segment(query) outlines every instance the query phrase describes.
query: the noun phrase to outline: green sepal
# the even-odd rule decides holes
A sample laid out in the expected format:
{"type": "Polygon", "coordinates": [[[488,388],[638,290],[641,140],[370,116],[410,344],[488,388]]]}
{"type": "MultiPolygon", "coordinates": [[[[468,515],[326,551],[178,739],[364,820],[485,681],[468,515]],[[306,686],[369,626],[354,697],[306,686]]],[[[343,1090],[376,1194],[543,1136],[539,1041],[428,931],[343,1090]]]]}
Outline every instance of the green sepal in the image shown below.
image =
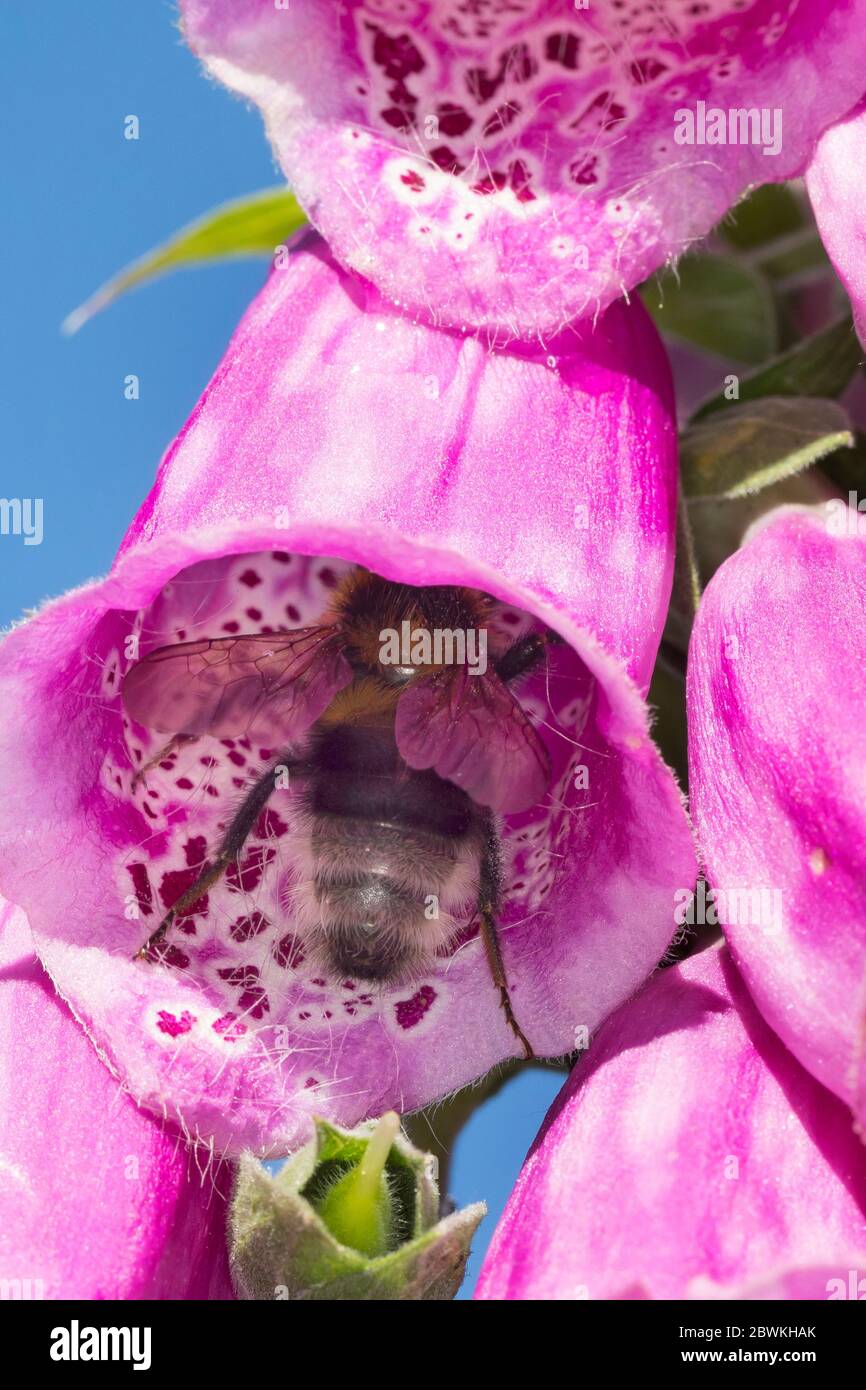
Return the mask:
{"type": "Polygon", "coordinates": [[[239,1165],[230,1219],[230,1258],[236,1290],[243,1300],[448,1300],[454,1297],[463,1279],[471,1241],[487,1207],[480,1202],[439,1220],[439,1199],[435,1158],[416,1149],[402,1134],[394,1140],[385,1165],[396,1210],[394,1250],[371,1258],[340,1242],[329,1229],[316,1205],[335,1180],[361,1162],[371,1131],[369,1126],[349,1132],[318,1118],[313,1139],[289,1159],[273,1178],[255,1157],[243,1156],[239,1165]]]}
{"type": "Polygon", "coordinates": [[[740,379],[737,396],[733,399],[723,391],[703,402],[692,415],[692,424],[716,412],[731,409],[734,404],[769,396],[837,397],[842,394],[863,359],[863,350],[855,333],[851,314],[845,314],[831,325],[799,343],[751,374],[740,379]]]}

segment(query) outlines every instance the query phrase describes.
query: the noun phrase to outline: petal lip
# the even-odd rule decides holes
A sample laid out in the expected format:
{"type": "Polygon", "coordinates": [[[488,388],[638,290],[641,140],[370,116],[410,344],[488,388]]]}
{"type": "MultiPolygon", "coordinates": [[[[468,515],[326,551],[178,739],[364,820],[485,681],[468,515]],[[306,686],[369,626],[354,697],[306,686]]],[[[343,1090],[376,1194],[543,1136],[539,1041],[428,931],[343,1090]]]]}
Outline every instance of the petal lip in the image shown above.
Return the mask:
{"type": "Polygon", "coordinates": [[[233,1299],[226,1246],[228,1167],[200,1158],[198,1166],[178,1135],[141,1110],[122,1091],[54,990],[33,950],[25,915],[7,903],[0,903],[0,1032],[3,1062],[0,1122],[0,1279],[25,1290],[19,1296],[53,1299],[233,1299]]]}
{"type": "Polygon", "coordinates": [[[576,12],[569,0],[520,0],[507,6],[468,7],[439,0],[429,4],[383,4],[349,0],[336,20],[331,0],[276,7],[267,0],[182,0],[183,34],[214,75],[261,108],[269,137],[295,194],[344,264],[373,280],[389,300],[433,323],[482,331],[493,340],[546,339],[575,318],[596,314],[704,235],[752,185],[798,176],[809,162],[816,138],[860,100],[866,48],[866,0],[780,9],[773,0],[685,7],[655,6],[624,15],[598,5],[576,12]]]}
{"type": "Polygon", "coordinates": [[[751,541],[724,563],[708,585],[691,639],[687,689],[692,805],[702,858],[712,887],[723,895],[726,936],[762,1014],[808,1071],[865,1118],[855,1076],[862,1035],[863,993],[851,984],[866,979],[866,905],[862,890],[866,836],[866,741],[860,716],[866,696],[866,531],[862,516],[840,502],[766,519],[751,541]]]}
{"type": "Polygon", "coordinates": [[[759,1015],[725,945],[719,942],[674,967],[659,971],[639,995],[610,1017],[558,1096],[533,1146],[487,1253],[475,1297],[494,1300],[847,1298],[852,1272],[856,1281],[866,1273],[866,1171],[848,1110],[801,1067],[759,1015]]]}
{"type": "MultiPolygon", "coordinates": [[[[536,857],[502,938],[513,999],[540,1056],[568,1052],[576,1025],[592,1027],[639,985],[674,933],[672,890],[695,880],[694,854],[679,791],[650,740],[644,699],[670,590],[677,471],[670,382],[656,334],[640,306],[610,310],[594,334],[564,334],[556,358],[525,349],[492,354],[476,340],[430,329],[395,315],[370,286],[344,276],[318,242],[307,237],[285,271],[275,271],[240,326],[203,398],[172,448],[108,578],[57,601],[6,637],[0,650],[0,698],[21,715],[0,730],[0,767],[8,793],[0,810],[0,884],[27,909],[48,972],[136,1100],[226,1151],[284,1152],[308,1134],[313,1112],[349,1126],[389,1108],[411,1110],[465,1083],[516,1051],[477,940],[469,940],[424,981],[357,1002],[312,986],[286,949],[278,974],[251,914],[272,883],[228,885],[177,940],[188,955],[211,912],[229,912],[241,887],[250,898],[238,936],[213,943],[227,959],[196,960],[197,975],[131,964],[166,878],[185,871],[206,813],[197,801],[184,846],[185,807],[173,792],[181,820],[166,822],[129,792],[129,750],[116,705],[131,624],[146,620],[153,644],[212,635],[206,628],[157,637],[160,617],[187,598],[203,624],[241,593],[281,592],[307,605],[330,556],[408,583],[456,583],[484,589],[565,637],[563,687],[526,687],[566,802],[505,824],[513,853],[536,857]],[[601,794],[575,792],[569,769],[579,755],[589,764],[601,794]],[[543,727],[574,689],[565,732],[543,727]],[[46,781],[40,770],[46,746],[63,775],[46,781]],[[225,993],[239,989],[245,1018],[226,1012],[225,993]],[[133,852],[142,881],[124,909],[133,852]],[[515,839],[525,826],[540,836],[538,853],[515,839]],[[531,926],[542,909],[555,925],[541,937],[531,926]],[[183,570],[173,599],[164,594],[183,570]]],[[[222,748],[215,776],[233,771],[222,748]]]]}

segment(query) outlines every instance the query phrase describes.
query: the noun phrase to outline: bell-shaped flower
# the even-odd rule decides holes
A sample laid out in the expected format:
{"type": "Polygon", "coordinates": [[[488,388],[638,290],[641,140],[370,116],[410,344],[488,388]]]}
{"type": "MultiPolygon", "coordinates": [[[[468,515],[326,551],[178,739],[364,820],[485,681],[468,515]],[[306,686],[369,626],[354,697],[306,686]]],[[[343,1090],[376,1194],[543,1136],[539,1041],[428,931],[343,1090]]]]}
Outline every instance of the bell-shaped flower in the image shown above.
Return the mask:
{"type": "Polygon", "coordinates": [[[840,501],[831,501],[819,509],[792,510],[761,522],[750,540],[719,569],[705,591],[692,636],[688,675],[690,785],[693,810],[709,889],[697,907],[707,921],[720,923],[760,1011],[804,1067],[866,1120],[864,1053],[866,1038],[866,725],[866,518],[840,501]]]}
{"type": "Polygon", "coordinates": [[[866,1293],[866,1164],[847,1109],[805,1071],[761,1018],[724,944],[718,944],[655,976],[642,993],[607,1021],[550,1111],[520,1175],[483,1265],[476,1296],[485,1299],[862,1299],[866,1293]]]}
{"type": "Polygon", "coordinates": [[[2,1104],[0,1108],[0,1286],[3,1299],[136,1300],[232,1299],[227,1243],[227,1198],[232,1179],[228,1166],[191,1151],[178,1133],[137,1108],[96,1053],[83,1030],[58,997],[33,948],[23,913],[0,901],[0,1055],[2,1059],[2,1104]]]}
{"type": "MultiPolygon", "coordinates": [[[[170,450],[108,578],[66,596],[8,634],[0,650],[0,887],[27,911],[37,948],[57,986],[134,1099],[223,1150],[281,1153],[311,1134],[313,1114],[349,1127],[391,1108],[406,1113],[471,1081],[508,1056],[567,1054],[643,981],[674,935],[674,892],[695,882],[696,864],[678,787],[652,743],[644,701],[670,593],[676,501],[675,435],[667,361],[642,306],[614,306],[592,332],[568,330],[542,350],[502,350],[402,317],[366,282],[344,273],[309,233],[249,308],[205,394],[170,450]],[[346,594],[358,566],[384,578],[378,592],[405,603],[408,586],[454,586],[484,619],[474,633],[476,665],[458,668],[459,651],[381,715],[380,750],[402,780],[400,794],[340,724],[373,719],[351,671],[380,669],[375,651],[392,609],[376,610],[350,652],[346,594]],[[369,917],[333,928],[340,893],[353,901],[369,888],[369,917]],[[495,914],[504,979],[479,928],[495,914]],[[443,816],[440,839],[409,832],[443,816]],[[369,827],[373,792],[385,801],[369,827]]],[[[415,679],[411,655],[393,679],[415,679]]]]}
{"type": "MultiPolygon", "coordinates": [[[[866,0],[824,0],[818,5],[767,0],[367,0],[182,0],[185,37],[217,77],[260,106],[277,156],[299,200],[342,262],[370,278],[390,300],[433,321],[501,336],[545,339],[575,317],[595,314],[706,233],[753,185],[798,177],[809,163],[817,138],[857,104],[866,87],[866,0]]],[[[853,189],[862,159],[843,174],[853,189]]]]}

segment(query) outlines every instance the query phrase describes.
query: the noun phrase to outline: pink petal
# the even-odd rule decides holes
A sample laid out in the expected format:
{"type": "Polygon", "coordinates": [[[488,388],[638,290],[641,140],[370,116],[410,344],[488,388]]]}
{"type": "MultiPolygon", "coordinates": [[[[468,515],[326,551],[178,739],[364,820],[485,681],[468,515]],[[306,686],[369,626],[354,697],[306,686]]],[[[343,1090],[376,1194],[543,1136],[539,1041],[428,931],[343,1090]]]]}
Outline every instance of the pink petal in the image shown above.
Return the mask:
{"type": "Polygon", "coordinates": [[[572,0],[349,0],[336,11],[332,0],[275,5],[273,0],[183,0],[185,36],[217,77],[261,107],[274,149],[298,197],[341,261],[373,280],[387,297],[408,311],[457,328],[544,339],[568,321],[603,308],[708,231],[751,185],[793,177],[808,162],[816,138],[862,96],[866,33],[866,0],[780,6],[775,0],[731,0],[575,5],[572,0]],[[721,114],[726,144],[699,143],[707,121],[694,130],[695,143],[678,143],[698,105],[721,114]],[[767,122],[766,133],[732,131],[747,143],[727,143],[730,112],[751,111],[767,122]]]}
{"type": "Polygon", "coordinates": [[[848,1110],[801,1068],[759,1016],[724,946],[715,946],[656,976],[645,990],[606,1023],[553,1106],[519,1177],[482,1269],[476,1297],[487,1299],[847,1298],[866,1274],[866,1168],[848,1110]]]}
{"type": "Polygon", "coordinates": [[[283,1152],[307,1132],[313,1111],[348,1125],[392,1107],[409,1111],[462,1085],[521,1048],[505,1022],[479,940],[474,933],[434,970],[408,984],[380,988],[322,975],[299,936],[292,908],[292,802],[277,792],[237,864],[172,928],[169,968],[131,961],[168,906],[199,874],[251,775],[268,767],[279,747],[208,738],[176,748],[133,784],[134,771],[156,756],[166,739],[120,719],[119,683],[135,658],[165,643],[314,623],[348,564],[361,563],[395,581],[478,586],[501,600],[500,620],[511,631],[548,623],[567,640],[518,692],[548,749],[554,773],[549,800],[504,823],[510,867],[502,944],[515,1010],[539,1055],[570,1051],[576,1026],[594,1026],[644,979],[673,935],[673,888],[694,882],[695,861],[677,786],[651,742],[643,702],[670,590],[676,477],[670,382],[658,340],[641,306],[612,308],[592,336],[565,335],[546,352],[499,352],[396,316],[364,282],[345,278],[316,239],[307,241],[249,309],[203,398],[172,448],[107,580],[72,593],[8,635],[0,652],[0,885],[25,907],[47,968],[137,1100],[225,1148],[283,1152]]]}
{"type": "Polygon", "coordinates": [[[694,629],[689,660],[690,765],[694,813],[710,882],[724,894],[725,933],[761,1012],[805,1067],[839,1097],[855,1105],[855,1068],[862,1043],[866,970],[866,903],[863,896],[866,844],[866,519],[838,502],[817,513],[789,514],[773,521],[725,563],[709,584],[694,629]]]}
{"type": "Polygon", "coordinates": [[[225,1235],[227,1169],[203,1153],[197,1161],[178,1135],[137,1109],[99,1058],[81,1028],[58,997],[33,950],[24,914],[0,902],[0,1056],[2,1060],[0,1120],[0,1281],[21,1281],[23,1292],[6,1295],[52,1299],[232,1299],[225,1235]]]}
{"type": "Polygon", "coordinates": [[[829,128],[820,139],[806,174],[806,184],[824,244],[851,299],[859,338],[866,345],[866,193],[864,189],[863,168],[866,161],[866,102],[861,102],[857,109],[829,128]]]}

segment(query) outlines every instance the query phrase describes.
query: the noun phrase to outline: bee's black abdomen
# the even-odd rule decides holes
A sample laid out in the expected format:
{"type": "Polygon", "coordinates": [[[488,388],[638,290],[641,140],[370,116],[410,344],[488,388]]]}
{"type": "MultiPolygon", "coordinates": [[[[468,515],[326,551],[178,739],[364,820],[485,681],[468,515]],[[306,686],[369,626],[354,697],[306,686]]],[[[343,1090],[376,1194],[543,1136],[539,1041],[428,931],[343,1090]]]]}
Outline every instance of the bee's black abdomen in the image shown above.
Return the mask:
{"type": "Polygon", "coordinates": [[[401,761],[391,731],[365,726],[342,725],[319,732],[307,760],[311,775],[306,799],[308,809],[317,816],[333,816],[364,820],[386,826],[457,838],[465,836],[473,820],[473,806],[469,797],[458,787],[440,778],[432,771],[412,771],[401,761]]]}

